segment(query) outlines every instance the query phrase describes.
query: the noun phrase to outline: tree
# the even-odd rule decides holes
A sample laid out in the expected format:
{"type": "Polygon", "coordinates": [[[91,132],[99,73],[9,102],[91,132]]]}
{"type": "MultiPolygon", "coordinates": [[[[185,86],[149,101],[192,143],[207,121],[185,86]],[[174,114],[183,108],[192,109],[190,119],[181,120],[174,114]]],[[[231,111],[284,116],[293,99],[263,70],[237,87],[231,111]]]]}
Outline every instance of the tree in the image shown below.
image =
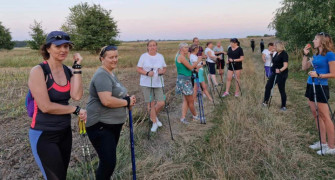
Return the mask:
{"type": "Polygon", "coordinates": [[[98,53],[103,46],[113,44],[117,46],[120,42],[115,39],[119,33],[116,22],[111,16],[110,18],[111,11],[103,9],[100,5],[93,4],[91,7],[88,3],[81,3],[70,8],[71,13],[67,18],[66,23],[62,25],[62,30],[69,33],[71,40],[74,44],[74,48],[80,50],[87,50],[91,52],[98,53]]]}
{"type": "Polygon", "coordinates": [[[326,32],[335,37],[335,16],[334,18],[335,11],[335,0],[282,0],[282,7],[278,9],[272,23],[269,26],[277,31],[276,34],[277,37],[287,42],[287,47],[290,49],[303,47],[306,43],[310,43],[314,38],[315,35],[320,32],[326,32]]]}
{"type": "Polygon", "coordinates": [[[12,39],[9,29],[3,26],[1,21],[0,23],[0,49],[6,49],[10,50],[14,48],[15,43],[11,41],[12,39]]]}
{"type": "Polygon", "coordinates": [[[29,33],[33,40],[29,41],[27,41],[29,47],[32,49],[38,50],[45,41],[47,35],[46,34],[43,30],[42,27],[42,23],[35,20],[34,21],[34,25],[30,25],[30,28],[32,32],[29,33]]]}

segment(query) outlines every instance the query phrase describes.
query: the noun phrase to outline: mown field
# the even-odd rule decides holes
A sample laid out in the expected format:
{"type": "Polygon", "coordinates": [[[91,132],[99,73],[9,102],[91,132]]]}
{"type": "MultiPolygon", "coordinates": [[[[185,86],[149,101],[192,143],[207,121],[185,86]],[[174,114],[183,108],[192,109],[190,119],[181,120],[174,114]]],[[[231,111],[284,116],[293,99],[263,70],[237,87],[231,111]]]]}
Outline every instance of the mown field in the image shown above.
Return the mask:
{"type": "MultiPolygon", "coordinates": [[[[187,126],[179,122],[181,104],[181,97],[174,94],[176,74],[174,59],[179,42],[159,42],[158,51],[163,54],[168,65],[168,72],[165,77],[167,94],[171,119],[175,140],[171,140],[164,111],[159,115],[165,126],[148,140],[147,138],[148,124],[142,96],[139,86],[139,78],[135,68],[139,57],[146,49],[146,43],[123,43],[119,50],[120,57],[116,73],[131,93],[137,95],[139,103],[135,107],[134,111],[135,129],[135,143],[138,179],[335,179],[335,160],[333,156],[320,157],[307,146],[317,140],[315,125],[304,95],[305,88],[306,72],[300,71],[299,53],[291,53],[289,65],[290,72],[287,84],[288,102],[288,112],[279,112],[280,98],[277,87],[274,92],[273,103],[270,109],[261,107],[264,93],[263,66],[258,45],[254,54],[249,47],[250,39],[240,39],[245,53],[241,83],[243,96],[238,98],[228,96],[221,105],[216,95],[216,106],[205,100],[205,110],[208,123],[204,125],[194,122],[187,126]]],[[[42,179],[41,174],[32,156],[29,143],[28,132],[30,120],[26,114],[24,106],[24,101],[27,90],[27,80],[30,69],[43,60],[37,51],[22,48],[9,51],[0,51],[0,179],[42,179]]],[[[118,162],[113,179],[132,179],[128,124],[123,129],[118,149],[118,162]]],[[[74,140],[70,166],[68,173],[68,179],[86,179],[86,172],[83,167],[84,159],[81,153],[82,140],[78,134],[76,119],[73,117],[72,123],[74,140]]],[[[70,104],[85,106],[88,96],[88,90],[90,79],[100,63],[97,56],[84,52],[80,52],[84,58],[83,68],[84,96],[82,100],[70,104]]],[[[91,148],[94,167],[98,162],[93,148],[91,148]]],[[[228,46],[228,39],[222,40],[224,48],[228,46]]],[[[71,54],[64,64],[71,65],[71,54]]],[[[272,38],[265,38],[266,43],[275,40],[272,38]]],[[[334,97],[333,88],[330,86],[331,96],[334,97]]],[[[331,97],[331,105],[335,110],[333,101],[331,97]]],[[[202,40],[203,47],[207,41],[202,40]]]]}

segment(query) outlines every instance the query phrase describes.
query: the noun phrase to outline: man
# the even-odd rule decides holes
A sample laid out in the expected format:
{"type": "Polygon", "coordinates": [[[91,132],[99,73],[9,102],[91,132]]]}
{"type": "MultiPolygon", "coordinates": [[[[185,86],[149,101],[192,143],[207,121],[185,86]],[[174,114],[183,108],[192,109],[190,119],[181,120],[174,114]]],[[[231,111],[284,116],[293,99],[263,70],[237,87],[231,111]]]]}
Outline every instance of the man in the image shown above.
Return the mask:
{"type": "Polygon", "coordinates": [[[255,43],[254,39],[251,39],[250,43],[251,41],[251,46],[253,53],[255,48],[255,43]]]}
{"type": "Polygon", "coordinates": [[[224,70],[225,63],[224,62],[224,54],[226,54],[226,53],[221,45],[221,43],[219,40],[216,45],[213,49],[214,52],[216,56],[220,56],[221,58],[222,59],[218,59],[217,64],[217,69],[219,69],[219,73],[221,76],[221,78],[224,70]]]}
{"type": "Polygon", "coordinates": [[[261,54],[263,52],[264,48],[264,42],[262,38],[260,44],[261,54]]]}
{"type": "Polygon", "coordinates": [[[275,51],[274,53],[274,45],[273,43],[269,43],[268,45],[268,49],[263,50],[262,54],[262,58],[264,63],[265,73],[266,77],[269,78],[271,74],[272,58],[276,53],[275,51]]]}

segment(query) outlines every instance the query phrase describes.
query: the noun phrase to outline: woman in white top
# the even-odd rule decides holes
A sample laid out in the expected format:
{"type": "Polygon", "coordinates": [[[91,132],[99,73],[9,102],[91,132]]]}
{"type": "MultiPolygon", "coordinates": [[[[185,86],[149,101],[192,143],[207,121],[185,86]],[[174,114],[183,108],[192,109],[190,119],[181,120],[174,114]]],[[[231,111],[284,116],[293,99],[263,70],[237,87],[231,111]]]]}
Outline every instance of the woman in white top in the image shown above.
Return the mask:
{"type": "Polygon", "coordinates": [[[213,44],[212,42],[208,42],[206,45],[205,54],[207,58],[206,60],[208,67],[209,73],[207,79],[208,77],[208,84],[214,83],[214,86],[217,86],[218,84],[216,80],[216,78],[215,73],[216,75],[215,65],[217,60],[221,58],[220,57],[215,55],[214,51],[212,50],[213,48],[213,44]]]}
{"type": "MultiPolygon", "coordinates": [[[[203,69],[204,68],[200,67],[198,70],[198,76],[200,85],[203,91],[210,101],[213,101],[207,89],[207,88],[206,84],[204,80],[203,69]]],[[[190,57],[190,61],[192,65],[195,63],[197,63],[198,59],[202,57],[201,56],[197,56],[199,50],[199,46],[194,44],[190,48],[191,52],[190,57]]],[[[196,93],[198,89],[196,84],[195,86],[194,84],[194,91],[193,95],[194,99],[196,99],[197,93],[196,93]]],[[[203,62],[201,62],[201,64],[199,62],[198,66],[200,65],[202,65],[203,62]]],[[[195,80],[195,84],[197,83],[195,80]]]]}
{"type": "Polygon", "coordinates": [[[272,58],[272,56],[273,58],[276,52],[274,52],[274,45],[273,43],[269,43],[268,45],[268,49],[263,50],[262,55],[262,57],[264,64],[265,73],[267,78],[269,78],[271,74],[272,58]]]}
{"type": "Polygon", "coordinates": [[[137,65],[137,73],[141,74],[140,81],[140,85],[142,89],[144,96],[145,102],[148,103],[147,107],[150,112],[150,118],[153,123],[151,130],[152,132],[156,132],[157,128],[162,126],[162,124],[157,117],[157,115],[163,108],[165,104],[165,100],[162,87],[164,86],[164,80],[162,76],[166,71],[166,64],[164,58],[161,54],[157,52],[157,42],[151,39],[147,44],[147,53],[142,54],[137,65]]]}

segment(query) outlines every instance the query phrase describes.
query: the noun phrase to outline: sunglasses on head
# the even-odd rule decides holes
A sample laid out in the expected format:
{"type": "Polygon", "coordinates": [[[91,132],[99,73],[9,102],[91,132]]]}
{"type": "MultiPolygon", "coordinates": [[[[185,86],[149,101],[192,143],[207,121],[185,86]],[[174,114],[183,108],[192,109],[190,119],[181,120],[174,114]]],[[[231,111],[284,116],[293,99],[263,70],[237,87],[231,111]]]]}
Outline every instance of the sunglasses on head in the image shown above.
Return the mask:
{"type": "Polygon", "coordinates": [[[321,32],[317,35],[321,35],[325,37],[329,37],[329,34],[324,32],[321,32]]]}
{"type": "Polygon", "coordinates": [[[54,36],[49,39],[63,40],[68,40],[69,42],[70,38],[68,35],[56,35],[58,36],[54,36]]]}
{"type": "Polygon", "coordinates": [[[104,57],[102,56],[104,55],[106,51],[115,50],[117,50],[117,46],[111,45],[110,45],[106,47],[101,51],[100,56],[100,57],[104,57]]]}

